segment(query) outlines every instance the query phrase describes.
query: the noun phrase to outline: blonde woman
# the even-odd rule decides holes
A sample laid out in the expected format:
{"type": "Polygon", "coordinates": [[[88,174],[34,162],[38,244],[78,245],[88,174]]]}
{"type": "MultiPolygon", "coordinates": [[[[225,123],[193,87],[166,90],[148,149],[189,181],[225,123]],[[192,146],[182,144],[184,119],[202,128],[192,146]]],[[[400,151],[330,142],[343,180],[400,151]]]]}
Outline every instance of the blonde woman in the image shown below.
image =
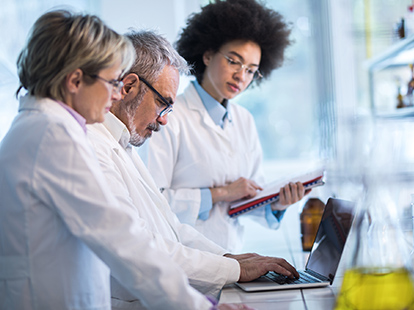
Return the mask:
{"type": "Polygon", "coordinates": [[[105,113],[109,111],[113,100],[119,100],[123,74],[133,64],[135,52],[130,42],[104,25],[97,16],[72,14],[66,11],[53,11],[43,15],[34,24],[27,43],[17,61],[18,71],[21,85],[18,92],[24,87],[28,93],[20,98],[19,113],[0,146],[0,309],[107,309],[111,309],[109,275],[116,278],[136,297],[140,299],[143,307],[151,309],[210,309],[212,304],[207,298],[190,287],[182,271],[163,253],[155,249],[152,242],[154,235],[145,230],[141,222],[133,220],[133,215],[126,210],[122,210],[110,192],[95,156],[87,140],[85,125],[103,121],[105,113]]]}

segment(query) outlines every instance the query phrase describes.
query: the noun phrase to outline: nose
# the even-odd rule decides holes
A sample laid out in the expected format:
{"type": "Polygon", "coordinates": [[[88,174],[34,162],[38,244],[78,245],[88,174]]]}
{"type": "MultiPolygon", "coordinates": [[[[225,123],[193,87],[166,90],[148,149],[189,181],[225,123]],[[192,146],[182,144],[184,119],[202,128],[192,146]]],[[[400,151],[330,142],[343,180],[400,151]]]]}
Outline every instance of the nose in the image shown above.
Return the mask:
{"type": "Polygon", "coordinates": [[[163,115],[162,117],[158,116],[157,118],[157,122],[163,126],[165,126],[168,122],[168,114],[163,115]]]}
{"type": "Polygon", "coordinates": [[[245,81],[246,81],[248,77],[247,72],[245,68],[243,68],[239,71],[234,73],[235,77],[239,79],[239,80],[244,82],[245,81]]]}

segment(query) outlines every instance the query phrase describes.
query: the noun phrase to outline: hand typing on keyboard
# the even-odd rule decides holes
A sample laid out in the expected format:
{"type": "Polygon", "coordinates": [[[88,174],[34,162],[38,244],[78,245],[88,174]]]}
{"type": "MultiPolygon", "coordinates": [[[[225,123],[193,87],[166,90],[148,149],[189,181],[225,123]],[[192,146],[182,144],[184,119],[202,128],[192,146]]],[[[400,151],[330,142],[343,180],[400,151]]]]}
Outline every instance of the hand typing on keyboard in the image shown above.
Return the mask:
{"type": "Polygon", "coordinates": [[[292,279],[299,278],[299,275],[295,268],[285,260],[281,258],[263,256],[256,254],[250,253],[237,255],[225,254],[225,256],[231,258],[235,259],[239,262],[240,266],[240,275],[239,282],[248,282],[253,280],[265,274],[269,271],[274,271],[287,277],[292,279]]]}
{"type": "Polygon", "coordinates": [[[311,283],[318,282],[320,281],[312,277],[303,272],[299,272],[300,278],[296,279],[289,278],[285,276],[271,271],[266,274],[265,277],[279,284],[290,284],[311,283]]]}

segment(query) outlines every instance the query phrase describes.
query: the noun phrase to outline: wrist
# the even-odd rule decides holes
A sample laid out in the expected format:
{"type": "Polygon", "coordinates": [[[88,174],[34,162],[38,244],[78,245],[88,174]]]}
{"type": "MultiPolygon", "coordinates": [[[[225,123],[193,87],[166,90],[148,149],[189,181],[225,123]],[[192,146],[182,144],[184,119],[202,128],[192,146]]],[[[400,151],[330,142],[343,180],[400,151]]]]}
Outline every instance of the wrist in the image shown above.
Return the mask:
{"type": "Polygon", "coordinates": [[[272,213],[273,212],[274,212],[278,211],[279,203],[277,202],[272,203],[270,205],[272,213]]]}
{"type": "Polygon", "coordinates": [[[286,208],[290,205],[282,205],[282,204],[278,202],[273,202],[275,203],[271,203],[270,205],[272,213],[279,211],[284,211],[282,210],[288,209],[286,208]]]}
{"type": "Polygon", "coordinates": [[[225,201],[226,193],[228,192],[223,188],[225,187],[217,187],[213,188],[210,188],[211,195],[213,204],[220,201],[225,201]]]}

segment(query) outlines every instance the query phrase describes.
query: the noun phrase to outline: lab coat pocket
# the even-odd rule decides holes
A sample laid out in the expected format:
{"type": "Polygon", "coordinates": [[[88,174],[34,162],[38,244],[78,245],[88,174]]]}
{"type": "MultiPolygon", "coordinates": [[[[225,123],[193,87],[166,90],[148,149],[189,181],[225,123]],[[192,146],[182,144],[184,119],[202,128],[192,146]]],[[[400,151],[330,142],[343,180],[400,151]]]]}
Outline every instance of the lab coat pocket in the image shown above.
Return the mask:
{"type": "Polygon", "coordinates": [[[238,163],[238,167],[239,175],[250,179],[256,172],[260,165],[260,154],[258,154],[257,150],[256,150],[252,148],[249,148],[245,150],[240,150],[237,156],[239,156],[240,160],[238,163]]]}
{"type": "Polygon", "coordinates": [[[33,309],[33,305],[30,304],[30,300],[33,300],[30,297],[31,293],[28,278],[11,279],[0,279],[0,309],[3,310],[26,309],[33,309]]]}

